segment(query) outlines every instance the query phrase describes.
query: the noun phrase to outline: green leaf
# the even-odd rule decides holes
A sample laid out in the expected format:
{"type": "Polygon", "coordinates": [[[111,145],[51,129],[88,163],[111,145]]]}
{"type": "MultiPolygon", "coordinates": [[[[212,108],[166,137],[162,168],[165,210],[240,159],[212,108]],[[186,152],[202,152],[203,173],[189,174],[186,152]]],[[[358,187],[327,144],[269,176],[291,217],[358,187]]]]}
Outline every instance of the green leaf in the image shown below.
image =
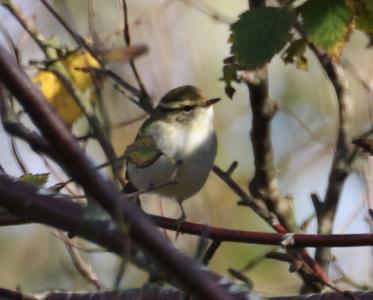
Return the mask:
{"type": "Polygon", "coordinates": [[[225,93],[229,96],[227,97],[232,98],[236,90],[235,89],[232,85],[233,80],[234,81],[238,82],[237,73],[237,67],[233,64],[227,64],[223,66],[223,77],[220,79],[223,80],[225,83],[225,93]]]}
{"type": "Polygon", "coordinates": [[[149,166],[155,162],[159,157],[162,153],[158,148],[156,143],[152,136],[140,136],[135,142],[128,146],[125,152],[125,155],[128,161],[134,164],[139,168],[144,168],[149,166]]]}
{"type": "Polygon", "coordinates": [[[240,15],[239,20],[235,23],[231,25],[232,34],[230,40],[232,44],[231,52],[235,57],[238,65],[248,69],[255,69],[270,61],[274,55],[282,49],[288,40],[289,34],[295,18],[294,14],[284,8],[268,7],[262,7],[247,11],[240,15]]]}
{"type": "Polygon", "coordinates": [[[306,47],[307,43],[304,39],[299,39],[291,42],[287,48],[284,51],[281,56],[285,64],[291,63],[291,64],[295,63],[296,67],[299,69],[306,71],[308,70],[308,62],[306,57],[305,56],[306,47]]]}
{"type": "Polygon", "coordinates": [[[371,0],[352,0],[354,1],[350,1],[355,14],[356,22],[356,28],[366,32],[369,33],[373,33],[373,1],[371,0]]]}
{"type": "Polygon", "coordinates": [[[333,57],[338,59],[341,55],[342,49],[352,29],[353,14],[351,9],[347,4],[345,0],[308,0],[301,6],[300,10],[303,21],[303,28],[308,40],[314,44],[315,46],[325,50],[333,57]]]}
{"type": "Polygon", "coordinates": [[[33,185],[40,188],[44,186],[47,182],[50,174],[48,173],[32,174],[28,173],[30,174],[26,174],[20,177],[21,180],[25,182],[33,185]]]}

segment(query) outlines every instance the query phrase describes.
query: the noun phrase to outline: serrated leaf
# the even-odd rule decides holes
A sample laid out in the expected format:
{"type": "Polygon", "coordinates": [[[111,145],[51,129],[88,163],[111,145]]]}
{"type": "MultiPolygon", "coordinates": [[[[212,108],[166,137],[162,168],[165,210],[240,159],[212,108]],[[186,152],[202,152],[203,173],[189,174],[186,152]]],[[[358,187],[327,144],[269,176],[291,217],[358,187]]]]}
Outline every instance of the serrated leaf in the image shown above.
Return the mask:
{"type": "Polygon", "coordinates": [[[230,39],[232,44],[231,52],[235,57],[238,65],[248,69],[255,69],[270,61],[274,55],[282,49],[288,40],[289,34],[295,18],[294,14],[284,8],[270,7],[262,7],[247,11],[240,15],[239,20],[235,23],[231,25],[232,34],[230,39]]]}
{"type": "Polygon", "coordinates": [[[138,138],[135,142],[128,146],[125,152],[125,156],[129,162],[133,163],[139,168],[143,168],[147,167],[151,165],[159,158],[162,153],[158,148],[156,143],[153,137],[144,135],[138,138]]]}
{"type": "Polygon", "coordinates": [[[308,0],[302,5],[300,10],[303,21],[303,28],[308,40],[318,47],[327,51],[329,55],[337,59],[340,57],[344,45],[352,29],[353,14],[351,8],[347,5],[345,0],[308,0]]]}
{"type": "Polygon", "coordinates": [[[281,56],[285,64],[291,64],[295,63],[296,67],[299,69],[306,71],[308,70],[308,62],[306,56],[305,58],[306,45],[307,45],[305,40],[303,39],[297,39],[299,40],[292,41],[284,51],[281,56]]]}
{"type": "Polygon", "coordinates": [[[355,18],[356,28],[360,30],[364,31],[368,33],[373,33],[373,1],[371,0],[349,0],[349,4],[353,9],[355,16],[355,18]]]}
{"type": "Polygon", "coordinates": [[[30,173],[21,176],[20,179],[25,182],[33,185],[40,188],[44,186],[47,182],[50,174],[49,173],[31,174],[30,173]]]}

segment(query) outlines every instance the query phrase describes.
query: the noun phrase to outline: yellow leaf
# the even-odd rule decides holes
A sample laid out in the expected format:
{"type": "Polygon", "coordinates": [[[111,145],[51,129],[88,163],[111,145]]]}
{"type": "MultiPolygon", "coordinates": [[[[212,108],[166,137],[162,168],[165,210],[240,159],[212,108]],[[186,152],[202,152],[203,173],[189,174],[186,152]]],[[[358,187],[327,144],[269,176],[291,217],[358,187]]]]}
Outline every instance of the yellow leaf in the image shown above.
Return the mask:
{"type": "MultiPolygon", "coordinates": [[[[71,127],[77,119],[79,119],[82,114],[81,110],[62,83],[53,72],[46,70],[40,71],[32,78],[33,82],[40,86],[41,91],[48,101],[55,109],[66,124],[71,127]]],[[[100,67],[99,62],[86,51],[77,51],[66,57],[62,62],[71,80],[71,84],[81,92],[84,93],[90,92],[90,101],[94,102],[96,99],[93,90],[93,84],[91,74],[77,69],[77,68],[92,67],[100,67]]]]}
{"type": "Polygon", "coordinates": [[[78,89],[82,91],[82,92],[93,85],[91,75],[89,72],[85,72],[78,69],[81,68],[91,67],[96,68],[100,67],[100,63],[90,54],[86,51],[77,51],[67,57],[63,62],[67,70],[70,75],[72,80],[78,89]]]}

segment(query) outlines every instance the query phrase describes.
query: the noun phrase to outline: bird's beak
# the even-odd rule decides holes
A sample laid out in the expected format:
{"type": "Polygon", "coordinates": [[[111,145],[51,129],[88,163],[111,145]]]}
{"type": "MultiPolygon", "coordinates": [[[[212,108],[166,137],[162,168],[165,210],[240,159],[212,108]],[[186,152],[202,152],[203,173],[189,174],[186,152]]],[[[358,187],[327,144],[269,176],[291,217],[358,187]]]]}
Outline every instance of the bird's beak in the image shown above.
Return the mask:
{"type": "Polygon", "coordinates": [[[216,103],[222,99],[220,98],[211,98],[213,99],[208,99],[204,102],[203,106],[207,107],[216,103]]]}

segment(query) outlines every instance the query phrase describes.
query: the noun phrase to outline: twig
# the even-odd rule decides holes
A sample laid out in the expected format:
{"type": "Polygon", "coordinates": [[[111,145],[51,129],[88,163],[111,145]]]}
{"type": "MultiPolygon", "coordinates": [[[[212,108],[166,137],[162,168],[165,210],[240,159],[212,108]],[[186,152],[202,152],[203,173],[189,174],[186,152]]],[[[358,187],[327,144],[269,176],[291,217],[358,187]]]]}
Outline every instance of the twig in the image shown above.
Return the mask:
{"type": "MultiPolygon", "coordinates": [[[[140,98],[142,97],[141,91],[140,91],[124,80],[112,70],[101,67],[102,68],[86,67],[84,68],[76,68],[79,70],[89,72],[94,72],[100,75],[104,75],[109,77],[112,78],[112,79],[126,90],[127,90],[134,95],[140,98]]],[[[140,103],[136,103],[139,107],[143,109],[145,112],[149,113],[154,109],[145,107],[140,103]]]]}
{"type": "Polygon", "coordinates": [[[60,81],[74,100],[81,110],[88,121],[93,132],[95,137],[99,143],[108,159],[112,168],[115,177],[120,181],[123,186],[125,185],[125,181],[121,175],[121,167],[118,162],[116,154],[114,149],[112,145],[108,140],[100,126],[99,120],[95,115],[87,106],[83,104],[84,102],[77,88],[74,87],[66,76],[59,71],[54,69],[50,71],[52,71],[60,81]]]}
{"type": "Polygon", "coordinates": [[[230,187],[232,191],[236,193],[240,198],[243,204],[248,206],[255,211],[255,213],[261,217],[265,221],[278,232],[287,232],[287,229],[283,225],[279,223],[275,215],[271,214],[266,208],[256,201],[241,188],[231,177],[228,172],[225,172],[214,164],[213,169],[214,173],[225,183],[230,187]]]}
{"type": "Polygon", "coordinates": [[[154,186],[155,185],[150,185],[148,188],[134,192],[130,193],[128,193],[125,195],[129,198],[136,198],[142,194],[151,192],[157,190],[166,186],[176,184],[177,182],[177,177],[182,166],[182,161],[180,160],[175,162],[174,168],[169,178],[164,181],[164,182],[154,186]]]}
{"type": "Polygon", "coordinates": [[[57,235],[61,237],[61,238],[64,242],[66,248],[72,260],[74,265],[78,271],[82,276],[82,277],[95,286],[97,290],[101,290],[103,287],[102,283],[99,280],[97,276],[93,271],[91,266],[85,261],[84,260],[79,252],[79,251],[76,246],[75,248],[75,243],[71,240],[68,242],[65,241],[69,238],[63,232],[59,231],[57,231],[57,235]]]}
{"type": "Polygon", "coordinates": [[[350,285],[352,287],[359,290],[368,290],[369,288],[369,286],[365,284],[360,284],[356,282],[347,274],[346,273],[338,263],[335,258],[332,261],[331,265],[335,270],[341,277],[334,281],[343,281],[350,285]]]}
{"type": "Polygon", "coordinates": [[[242,272],[246,272],[245,273],[251,270],[257,265],[261,262],[266,259],[267,255],[269,252],[273,252],[279,249],[277,248],[279,247],[274,247],[272,248],[264,253],[265,254],[260,254],[253,258],[249,260],[247,264],[239,270],[242,272]]]}
{"type": "Polygon", "coordinates": [[[334,149],[331,143],[325,142],[320,139],[308,126],[307,124],[294,113],[288,109],[281,105],[277,104],[277,106],[280,110],[281,111],[290,118],[296,121],[299,125],[302,128],[307,132],[312,139],[314,141],[324,146],[328,147],[328,149],[334,149]]]}
{"type": "Polygon", "coordinates": [[[112,125],[110,126],[114,129],[116,129],[120,128],[125,127],[132,124],[144,119],[147,117],[147,114],[141,114],[138,116],[134,117],[130,119],[119,122],[112,125]]]}
{"type": "Polygon", "coordinates": [[[47,0],[40,0],[45,7],[52,15],[62,26],[72,37],[77,44],[88,51],[91,55],[99,61],[100,61],[100,57],[97,54],[88,44],[83,37],[82,37],[77,33],[66,23],[64,19],[59,16],[59,15],[54,9],[48,2],[47,0]]]}
{"type": "Polygon", "coordinates": [[[8,47],[13,50],[14,54],[17,59],[17,61],[20,61],[20,54],[19,49],[13,40],[9,32],[3,27],[1,23],[0,24],[0,31],[2,34],[5,40],[8,44],[8,47]]]}
{"type": "Polygon", "coordinates": [[[23,174],[25,174],[29,173],[28,169],[26,165],[21,157],[19,153],[18,147],[16,141],[13,136],[10,136],[10,139],[12,152],[15,158],[17,163],[23,174]]]}
{"type": "MultiPolygon", "coordinates": [[[[281,224],[277,220],[275,215],[268,212],[265,208],[261,206],[250,197],[234,180],[218,167],[214,165],[213,171],[241,198],[243,202],[250,207],[264,220],[273,228],[279,233],[288,233],[287,229],[281,224]]],[[[318,264],[312,259],[305,249],[299,249],[299,253],[302,257],[306,263],[320,279],[321,282],[328,283],[329,281],[327,274],[325,274],[318,264]]],[[[307,274],[301,274],[304,279],[307,274]]]]}
{"type": "MultiPolygon", "coordinates": [[[[56,184],[53,189],[58,191],[65,187],[69,184],[74,182],[76,180],[72,179],[70,179],[63,182],[61,182],[56,184]]],[[[99,170],[105,167],[110,166],[111,163],[109,162],[104,162],[104,163],[94,166],[94,170],[99,170]]],[[[122,162],[125,158],[125,156],[123,155],[119,157],[117,157],[117,161],[120,162],[122,162]]]]}
{"type": "Polygon", "coordinates": [[[210,245],[206,251],[202,261],[204,263],[202,264],[208,265],[210,261],[213,257],[216,252],[220,246],[221,245],[221,241],[217,240],[214,240],[210,245]]]}
{"type": "Polygon", "coordinates": [[[73,247],[79,250],[80,251],[88,253],[107,253],[108,251],[101,248],[95,247],[97,248],[90,248],[81,246],[76,243],[73,243],[73,240],[68,237],[69,236],[63,235],[59,235],[56,233],[52,232],[52,235],[56,238],[62,241],[71,245],[71,247],[73,247]]]}
{"type": "Polygon", "coordinates": [[[54,47],[51,43],[47,41],[34,25],[33,23],[28,20],[18,6],[11,0],[0,0],[0,4],[2,5],[9,10],[9,11],[17,20],[21,25],[37,44],[41,50],[45,53],[48,53],[49,49],[54,47]]]}
{"type": "MultiPolygon", "coordinates": [[[[141,92],[141,96],[139,100],[142,106],[146,107],[146,111],[154,109],[153,108],[152,104],[150,101],[149,95],[141,78],[135,64],[133,60],[130,60],[130,65],[141,92]]],[[[128,13],[127,4],[126,0],[122,0],[121,2],[123,11],[123,18],[124,26],[123,37],[126,45],[129,47],[131,46],[131,40],[129,24],[128,19],[128,13]]]]}
{"type": "Polygon", "coordinates": [[[17,122],[14,115],[12,116],[6,99],[5,98],[4,91],[2,85],[0,85],[0,112],[2,124],[4,128],[10,135],[15,136],[22,139],[26,141],[33,150],[38,153],[43,153],[48,155],[57,161],[58,159],[57,153],[52,149],[47,141],[41,136],[35,132],[31,131],[21,123],[17,122]]]}
{"type": "Polygon", "coordinates": [[[204,15],[208,16],[209,17],[215,21],[222,23],[226,25],[230,25],[234,20],[218,12],[212,7],[208,6],[207,4],[202,1],[186,0],[179,0],[182,2],[198,11],[204,15]]]}

